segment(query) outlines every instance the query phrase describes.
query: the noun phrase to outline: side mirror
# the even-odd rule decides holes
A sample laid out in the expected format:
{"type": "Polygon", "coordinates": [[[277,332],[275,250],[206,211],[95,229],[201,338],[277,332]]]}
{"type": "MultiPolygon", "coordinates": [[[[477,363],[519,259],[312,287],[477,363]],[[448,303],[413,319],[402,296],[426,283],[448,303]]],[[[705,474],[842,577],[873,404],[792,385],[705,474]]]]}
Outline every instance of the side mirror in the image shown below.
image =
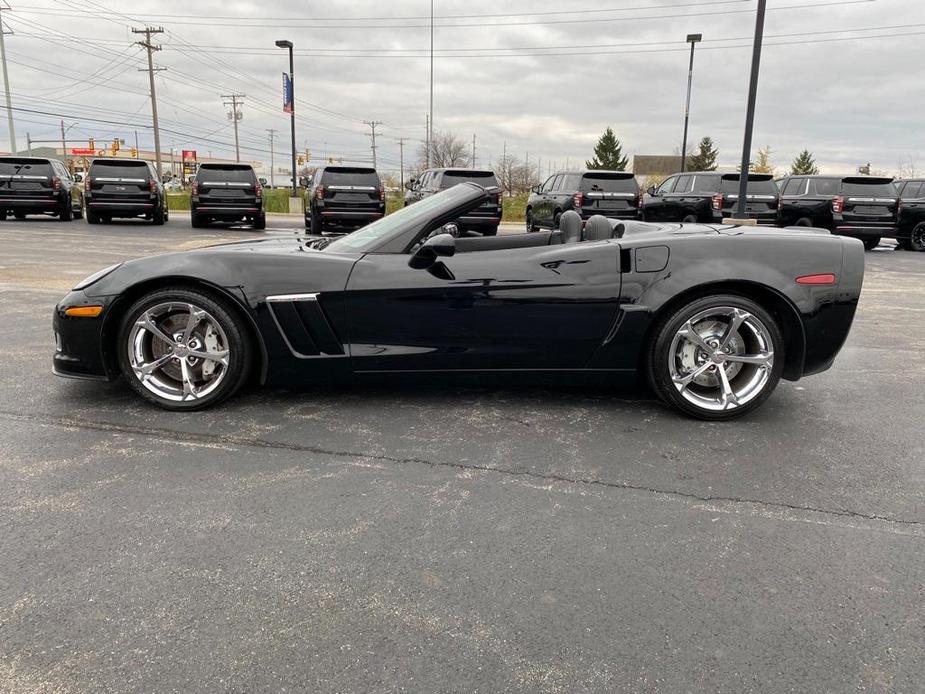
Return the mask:
{"type": "Polygon", "coordinates": [[[410,178],[409,180],[405,182],[405,188],[412,191],[415,185],[416,181],[414,178],[410,178]]]}
{"type": "Polygon", "coordinates": [[[74,173],[73,180],[78,183],[82,182],[83,178],[82,174],[78,173],[74,173]]]}
{"type": "Polygon", "coordinates": [[[541,185],[536,185],[531,188],[531,190],[534,194],[538,194],[541,193],[541,189],[542,189],[541,185]]]}
{"type": "Polygon", "coordinates": [[[441,233],[429,239],[421,246],[416,251],[409,260],[409,266],[415,269],[428,269],[436,263],[438,257],[449,257],[455,255],[456,249],[455,239],[450,233],[441,233]]]}
{"type": "Polygon", "coordinates": [[[649,187],[646,191],[648,195],[655,197],[657,196],[657,192],[655,187],[654,185],[649,187]]]}
{"type": "Polygon", "coordinates": [[[302,187],[309,187],[310,183],[310,178],[304,176],[299,178],[299,185],[302,187]]]}

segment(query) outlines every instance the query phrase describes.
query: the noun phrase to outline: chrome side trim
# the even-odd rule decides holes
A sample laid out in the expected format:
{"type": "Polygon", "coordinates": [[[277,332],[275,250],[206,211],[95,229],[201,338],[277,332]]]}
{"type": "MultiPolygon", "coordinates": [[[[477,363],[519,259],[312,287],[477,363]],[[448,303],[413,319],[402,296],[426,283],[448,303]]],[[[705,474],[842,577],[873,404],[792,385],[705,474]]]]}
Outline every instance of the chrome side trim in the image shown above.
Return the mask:
{"type": "Polygon", "coordinates": [[[316,301],[318,300],[319,293],[308,293],[304,294],[297,294],[275,295],[267,296],[265,300],[269,303],[280,302],[316,301]]]}

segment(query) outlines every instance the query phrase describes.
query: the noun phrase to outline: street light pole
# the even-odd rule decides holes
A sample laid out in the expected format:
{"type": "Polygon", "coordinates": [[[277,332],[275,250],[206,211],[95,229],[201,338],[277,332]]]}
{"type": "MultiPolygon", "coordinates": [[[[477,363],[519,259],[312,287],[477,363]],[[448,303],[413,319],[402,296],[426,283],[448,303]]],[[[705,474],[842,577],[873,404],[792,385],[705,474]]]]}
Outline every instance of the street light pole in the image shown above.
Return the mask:
{"type": "Polygon", "coordinates": [[[289,67],[290,87],[292,91],[291,118],[291,156],[292,178],[292,198],[298,197],[297,185],[298,186],[296,162],[295,109],[294,72],[293,42],[287,40],[276,40],[275,45],[281,48],[287,48],[289,53],[289,67]]]}
{"type": "Polygon", "coordinates": [[[758,3],[748,99],[741,168],[736,216],[741,219],[745,218],[747,211],[747,188],[757,90],[767,0],[758,0],[758,3]]]}
{"type": "Polygon", "coordinates": [[[685,172],[686,168],[689,118],[692,86],[692,73],[693,69],[695,45],[702,41],[702,34],[689,34],[686,41],[690,43],[690,56],[687,91],[684,124],[682,145],[681,168],[681,173],[685,172]]]}

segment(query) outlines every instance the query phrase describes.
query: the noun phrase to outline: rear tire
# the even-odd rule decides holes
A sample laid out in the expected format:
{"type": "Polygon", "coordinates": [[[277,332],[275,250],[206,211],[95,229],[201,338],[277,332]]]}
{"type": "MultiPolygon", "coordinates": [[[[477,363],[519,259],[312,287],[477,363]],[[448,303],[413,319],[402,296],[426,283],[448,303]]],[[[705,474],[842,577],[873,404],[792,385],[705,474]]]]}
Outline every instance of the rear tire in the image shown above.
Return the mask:
{"type": "Polygon", "coordinates": [[[5,210],[0,210],[0,221],[6,221],[8,212],[4,209],[5,210]]]}
{"type": "Polygon", "coordinates": [[[912,231],[909,241],[909,249],[918,252],[925,252],[925,223],[919,223],[912,231]]]}
{"type": "Polygon", "coordinates": [[[163,226],[166,220],[165,217],[165,211],[163,207],[157,207],[153,213],[152,217],[152,221],[153,225],[158,226],[163,226]]]}
{"type": "Polygon", "coordinates": [[[492,236],[496,236],[498,232],[498,225],[494,225],[496,226],[484,227],[482,229],[482,237],[492,236]]]}
{"type": "Polygon", "coordinates": [[[536,232],[539,230],[539,227],[534,223],[532,209],[528,208],[526,211],[526,229],[527,233],[536,232]]]}
{"type": "Polygon", "coordinates": [[[812,227],[813,225],[812,219],[804,217],[797,220],[793,225],[799,227],[812,227]]]}
{"type": "Polygon", "coordinates": [[[71,199],[68,197],[65,201],[58,213],[58,217],[59,221],[66,222],[70,222],[73,218],[73,212],[71,199]]]}
{"type": "Polygon", "coordinates": [[[191,226],[194,228],[201,228],[205,226],[203,219],[199,214],[192,210],[191,215],[191,226]]]}
{"type": "Polygon", "coordinates": [[[255,352],[245,324],[224,299],[202,291],[177,288],[165,288],[147,294],[134,303],[124,316],[117,339],[116,348],[120,369],[130,387],[144,399],[167,410],[188,411],[204,409],[225,400],[241,388],[249,376],[255,352]],[[177,357],[178,345],[180,354],[188,348],[200,354],[210,354],[212,358],[177,357]],[[137,323],[146,314],[163,337],[137,323]],[[185,341],[181,337],[188,329],[190,333],[185,341]]]}
{"type": "Polygon", "coordinates": [[[697,217],[694,215],[686,215],[681,221],[688,224],[697,223],[697,217]]]}
{"type": "Polygon", "coordinates": [[[310,225],[309,229],[311,234],[316,235],[322,235],[324,232],[324,225],[323,221],[319,215],[312,211],[310,218],[310,225]]]}
{"type": "Polygon", "coordinates": [[[89,209],[86,210],[85,218],[88,224],[99,224],[101,220],[100,216],[89,209]]]}
{"type": "Polygon", "coordinates": [[[663,316],[655,325],[647,350],[646,371],[651,386],[663,401],[688,415],[705,420],[727,420],[745,415],[760,406],[771,394],[778,384],[784,367],[785,349],[781,330],[777,322],[763,307],[742,295],[722,294],[697,298],[663,316]]]}
{"type": "Polygon", "coordinates": [[[881,240],[881,237],[872,237],[863,239],[863,242],[865,250],[870,251],[874,250],[879,244],[881,240]]]}
{"type": "Polygon", "coordinates": [[[266,216],[263,212],[254,219],[253,226],[253,230],[266,230],[266,216]]]}
{"type": "Polygon", "coordinates": [[[553,224],[554,230],[560,230],[560,224],[562,215],[561,211],[556,211],[553,220],[553,224]]]}

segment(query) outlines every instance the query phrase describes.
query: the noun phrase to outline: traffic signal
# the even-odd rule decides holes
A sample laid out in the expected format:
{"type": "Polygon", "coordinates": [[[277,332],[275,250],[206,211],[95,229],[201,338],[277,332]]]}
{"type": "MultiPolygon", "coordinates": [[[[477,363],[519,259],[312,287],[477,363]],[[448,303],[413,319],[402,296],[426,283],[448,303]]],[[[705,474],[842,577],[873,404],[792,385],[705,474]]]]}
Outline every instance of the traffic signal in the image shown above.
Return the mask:
{"type": "Polygon", "coordinates": [[[305,161],[305,159],[302,155],[298,155],[297,157],[297,161],[298,165],[304,165],[305,161]]]}
{"type": "Polygon", "coordinates": [[[131,157],[136,158],[138,157],[138,151],[136,147],[132,147],[131,150],[131,157]]]}
{"type": "Polygon", "coordinates": [[[111,151],[112,155],[116,155],[120,149],[120,142],[118,138],[115,138],[111,144],[111,151]]]}
{"type": "Polygon", "coordinates": [[[91,137],[88,140],[88,148],[91,149],[96,149],[95,146],[95,139],[91,137]]]}

